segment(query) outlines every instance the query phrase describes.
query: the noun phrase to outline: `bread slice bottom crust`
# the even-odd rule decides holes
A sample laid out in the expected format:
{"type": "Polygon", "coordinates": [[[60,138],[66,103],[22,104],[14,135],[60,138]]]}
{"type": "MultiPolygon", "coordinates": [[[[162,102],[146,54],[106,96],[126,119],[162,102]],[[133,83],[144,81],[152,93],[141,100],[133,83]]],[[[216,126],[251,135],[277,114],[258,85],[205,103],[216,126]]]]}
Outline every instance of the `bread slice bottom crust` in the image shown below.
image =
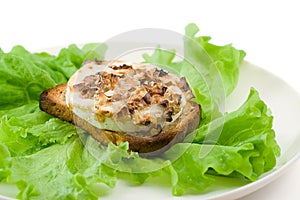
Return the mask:
{"type": "Polygon", "coordinates": [[[117,145],[126,141],[129,143],[129,150],[150,156],[159,154],[165,151],[176,143],[183,141],[187,134],[191,133],[193,131],[199,126],[200,120],[200,107],[196,102],[188,101],[180,117],[175,121],[169,125],[163,128],[162,132],[156,135],[149,137],[139,137],[124,133],[106,130],[102,130],[90,124],[90,123],[74,114],[71,109],[67,105],[65,99],[66,90],[67,84],[60,84],[53,88],[44,91],[40,96],[40,109],[56,117],[74,124],[90,134],[103,145],[107,145],[111,142],[117,145]]]}

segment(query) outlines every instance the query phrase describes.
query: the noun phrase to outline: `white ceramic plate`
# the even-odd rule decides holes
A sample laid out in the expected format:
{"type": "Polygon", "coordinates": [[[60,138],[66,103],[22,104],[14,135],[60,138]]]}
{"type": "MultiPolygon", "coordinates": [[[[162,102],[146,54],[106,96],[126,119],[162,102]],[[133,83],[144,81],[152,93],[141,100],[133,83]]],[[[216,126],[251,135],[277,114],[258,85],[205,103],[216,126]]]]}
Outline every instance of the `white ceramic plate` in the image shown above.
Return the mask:
{"type": "MultiPolygon", "coordinates": [[[[239,107],[245,100],[249,93],[250,87],[256,88],[259,92],[261,97],[271,109],[274,116],[273,126],[276,132],[276,138],[281,148],[281,155],[278,159],[276,167],[271,171],[261,176],[260,179],[254,182],[244,185],[238,182],[226,185],[226,178],[222,180],[211,188],[208,193],[196,195],[188,195],[180,197],[179,199],[218,199],[223,200],[240,198],[249,194],[263,187],[277,178],[291,166],[300,156],[300,127],[299,123],[300,115],[300,95],[292,88],[279,78],[273,75],[273,74],[258,67],[249,62],[245,61],[241,66],[240,71],[240,77],[237,87],[231,95],[226,99],[226,110],[230,111],[239,107]]],[[[142,196],[143,200],[160,199],[178,199],[178,197],[172,197],[171,193],[171,189],[164,186],[153,186],[153,184],[147,184],[137,187],[127,186],[125,182],[120,181],[117,186],[106,199],[118,199],[121,195],[123,200],[130,200],[135,199],[140,196],[142,196]]]]}
{"type": "MultiPolygon", "coordinates": [[[[251,193],[271,182],[277,178],[300,157],[300,128],[299,124],[300,114],[300,96],[296,93],[294,89],[289,86],[279,78],[268,72],[246,61],[242,65],[240,71],[240,76],[238,86],[226,101],[225,109],[229,111],[239,107],[247,97],[250,87],[256,88],[259,92],[261,97],[271,109],[274,116],[274,127],[277,136],[277,140],[282,150],[282,154],[278,159],[276,167],[271,171],[265,174],[257,181],[244,185],[237,181],[235,184],[232,180],[230,185],[226,184],[226,178],[222,179],[206,193],[197,195],[188,195],[180,197],[179,199],[233,199],[239,198],[251,193]]],[[[141,186],[130,186],[125,182],[120,180],[114,189],[108,191],[108,195],[103,197],[105,199],[116,199],[131,200],[141,196],[143,200],[150,199],[178,199],[178,197],[171,196],[171,188],[162,183],[158,185],[157,184],[147,183],[141,186]]],[[[4,196],[11,196],[17,192],[16,188],[4,184],[0,184],[0,194],[4,195],[0,199],[9,199],[4,196]]]]}

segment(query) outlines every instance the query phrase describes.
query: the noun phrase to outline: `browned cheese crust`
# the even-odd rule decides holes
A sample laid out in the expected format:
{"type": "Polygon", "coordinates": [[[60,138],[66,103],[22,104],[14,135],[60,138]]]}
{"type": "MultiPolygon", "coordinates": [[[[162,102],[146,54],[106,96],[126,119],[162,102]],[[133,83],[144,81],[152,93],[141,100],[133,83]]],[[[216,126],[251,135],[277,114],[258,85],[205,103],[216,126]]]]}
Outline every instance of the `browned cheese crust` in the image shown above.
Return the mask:
{"type": "MultiPolygon", "coordinates": [[[[88,122],[82,119],[72,112],[72,110],[66,105],[66,92],[67,84],[61,84],[53,88],[44,91],[40,97],[40,109],[63,120],[70,122],[86,131],[102,144],[106,145],[111,142],[117,145],[126,141],[129,143],[129,150],[141,153],[147,153],[147,155],[156,155],[168,149],[168,148],[176,143],[181,142],[186,136],[188,134],[195,130],[199,126],[200,120],[200,116],[201,110],[199,105],[191,100],[187,101],[180,116],[173,122],[163,127],[159,134],[154,135],[150,137],[140,137],[136,135],[128,134],[125,132],[119,132],[107,130],[102,130],[92,125],[88,122]]],[[[147,103],[147,95],[144,95],[143,101],[147,103]]],[[[161,90],[156,92],[162,92],[161,90]]]]}

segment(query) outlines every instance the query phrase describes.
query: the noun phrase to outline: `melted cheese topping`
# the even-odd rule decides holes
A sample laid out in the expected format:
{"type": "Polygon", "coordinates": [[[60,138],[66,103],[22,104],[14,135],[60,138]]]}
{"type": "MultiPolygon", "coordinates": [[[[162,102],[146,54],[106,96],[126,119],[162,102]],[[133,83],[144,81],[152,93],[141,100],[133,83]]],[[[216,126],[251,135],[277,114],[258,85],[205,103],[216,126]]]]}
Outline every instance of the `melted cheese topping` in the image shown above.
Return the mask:
{"type": "Polygon", "coordinates": [[[175,121],[181,114],[187,100],[190,100],[193,96],[185,79],[169,73],[149,64],[140,64],[121,61],[112,61],[108,62],[98,61],[86,62],[70,79],[67,84],[66,99],[67,104],[77,116],[87,121],[98,128],[140,136],[152,136],[160,133],[165,126],[175,121]]]}

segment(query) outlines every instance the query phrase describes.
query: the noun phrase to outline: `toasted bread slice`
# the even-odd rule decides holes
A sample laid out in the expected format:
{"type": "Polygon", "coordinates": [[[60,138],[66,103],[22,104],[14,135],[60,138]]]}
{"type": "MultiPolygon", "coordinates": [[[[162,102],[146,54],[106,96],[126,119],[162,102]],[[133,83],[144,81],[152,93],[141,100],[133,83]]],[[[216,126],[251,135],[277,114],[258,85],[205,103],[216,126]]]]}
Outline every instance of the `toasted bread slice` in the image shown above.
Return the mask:
{"type": "Polygon", "coordinates": [[[117,145],[128,140],[130,150],[141,153],[148,153],[155,154],[164,151],[175,143],[183,140],[187,134],[193,131],[198,127],[200,120],[200,106],[196,103],[192,101],[193,95],[185,78],[174,75],[167,72],[152,65],[135,63],[117,60],[107,61],[86,61],[81,68],[75,73],[71,77],[67,84],[62,84],[43,92],[40,97],[40,108],[44,111],[63,120],[70,122],[85,130],[101,143],[105,145],[111,142],[117,145]]]}
{"type": "Polygon", "coordinates": [[[124,133],[120,132],[116,132],[107,130],[101,130],[95,127],[86,121],[73,114],[69,107],[67,105],[65,100],[66,84],[62,84],[53,88],[46,90],[41,94],[40,99],[40,108],[44,111],[63,120],[70,122],[81,128],[86,131],[102,144],[106,145],[111,142],[117,145],[122,142],[129,141],[129,150],[141,153],[146,153],[153,152],[150,154],[156,154],[164,151],[174,144],[179,142],[183,140],[185,136],[197,128],[199,124],[200,118],[200,109],[199,105],[191,101],[187,102],[182,115],[173,123],[163,129],[161,133],[151,137],[139,137],[124,133]]]}

